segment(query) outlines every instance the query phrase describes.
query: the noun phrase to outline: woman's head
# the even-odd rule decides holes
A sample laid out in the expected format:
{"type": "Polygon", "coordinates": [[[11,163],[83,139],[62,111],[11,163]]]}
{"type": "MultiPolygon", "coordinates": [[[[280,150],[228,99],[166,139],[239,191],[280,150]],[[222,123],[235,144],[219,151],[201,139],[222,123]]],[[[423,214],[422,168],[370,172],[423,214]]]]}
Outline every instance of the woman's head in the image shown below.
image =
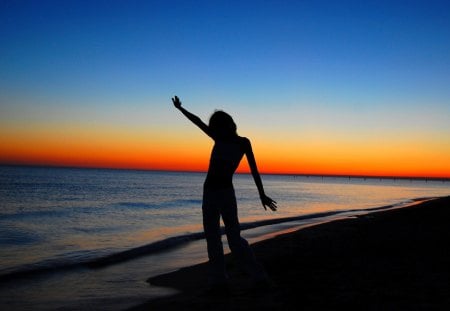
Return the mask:
{"type": "Polygon", "coordinates": [[[214,112],[210,118],[209,123],[209,127],[214,136],[221,138],[227,138],[232,137],[237,135],[237,127],[231,116],[223,111],[218,110],[214,112]]]}

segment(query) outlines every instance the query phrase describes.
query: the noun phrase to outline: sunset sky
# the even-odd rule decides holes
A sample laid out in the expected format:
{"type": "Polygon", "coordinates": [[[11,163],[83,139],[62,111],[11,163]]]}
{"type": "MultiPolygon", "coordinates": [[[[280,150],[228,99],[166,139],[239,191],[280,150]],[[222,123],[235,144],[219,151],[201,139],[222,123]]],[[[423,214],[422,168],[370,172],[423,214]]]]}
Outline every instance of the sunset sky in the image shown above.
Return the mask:
{"type": "Polygon", "coordinates": [[[181,115],[171,104],[170,98],[177,94],[186,108],[206,121],[215,109],[223,109],[234,117],[240,135],[251,138],[260,171],[269,173],[332,174],[450,177],[450,1],[291,1],[48,1],[0,0],[0,163],[204,171],[207,167],[212,141],[181,115]]]}

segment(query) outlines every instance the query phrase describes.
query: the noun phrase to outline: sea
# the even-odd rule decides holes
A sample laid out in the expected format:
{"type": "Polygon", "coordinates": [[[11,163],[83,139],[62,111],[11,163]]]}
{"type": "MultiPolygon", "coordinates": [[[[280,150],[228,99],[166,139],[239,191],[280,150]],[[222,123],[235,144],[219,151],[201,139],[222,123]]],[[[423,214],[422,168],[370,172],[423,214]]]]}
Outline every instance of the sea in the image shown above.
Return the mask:
{"type": "MultiPolygon", "coordinates": [[[[154,287],[146,282],[147,278],[207,260],[206,247],[202,230],[201,204],[204,173],[126,170],[12,166],[0,166],[0,309],[5,310],[72,310],[89,309],[122,310],[156,297],[173,294],[174,290],[154,287]]],[[[243,236],[252,243],[307,226],[339,218],[355,216],[378,210],[401,207],[421,200],[450,195],[450,181],[442,180],[285,175],[262,175],[266,194],[277,201],[278,209],[275,213],[262,207],[252,176],[247,174],[235,174],[234,181],[243,236]]]]}

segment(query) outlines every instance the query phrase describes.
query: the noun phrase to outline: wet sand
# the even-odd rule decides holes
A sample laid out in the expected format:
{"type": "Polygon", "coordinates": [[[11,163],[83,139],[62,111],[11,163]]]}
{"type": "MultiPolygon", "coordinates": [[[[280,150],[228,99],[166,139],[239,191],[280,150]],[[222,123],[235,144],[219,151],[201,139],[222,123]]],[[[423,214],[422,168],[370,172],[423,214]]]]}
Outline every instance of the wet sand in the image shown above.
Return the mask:
{"type": "Polygon", "coordinates": [[[331,310],[339,308],[348,308],[354,310],[450,310],[450,197],[445,197],[404,208],[373,213],[355,218],[344,219],[311,227],[253,244],[252,247],[258,260],[262,263],[274,284],[270,289],[255,289],[249,279],[238,270],[231,256],[227,255],[227,268],[230,275],[231,295],[213,296],[207,294],[206,265],[202,264],[185,268],[175,272],[151,278],[150,285],[174,288],[181,292],[173,296],[153,300],[132,309],[135,310],[331,310]]]}

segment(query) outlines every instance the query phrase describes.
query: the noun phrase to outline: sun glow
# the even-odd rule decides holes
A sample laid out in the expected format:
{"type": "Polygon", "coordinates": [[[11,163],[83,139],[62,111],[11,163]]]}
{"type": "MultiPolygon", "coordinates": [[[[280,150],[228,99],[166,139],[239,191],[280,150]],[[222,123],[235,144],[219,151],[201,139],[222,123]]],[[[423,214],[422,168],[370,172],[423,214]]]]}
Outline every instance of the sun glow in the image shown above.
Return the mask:
{"type": "MultiPolygon", "coordinates": [[[[3,128],[0,143],[0,162],[6,164],[22,164],[139,169],[192,171],[206,171],[208,167],[209,155],[213,142],[208,138],[193,133],[198,129],[193,128],[191,132],[154,130],[136,129],[80,124],[59,124],[47,125],[39,124],[31,125],[26,126],[3,128]]],[[[252,143],[259,170],[264,173],[291,174],[313,174],[387,176],[450,177],[450,147],[443,149],[438,140],[422,143],[414,141],[387,139],[381,143],[374,141],[359,141],[355,138],[336,139],[317,133],[309,136],[299,137],[286,135],[275,142],[272,137],[264,138],[258,135],[252,143]]],[[[250,172],[245,157],[237,172],[250,172]]]]}

